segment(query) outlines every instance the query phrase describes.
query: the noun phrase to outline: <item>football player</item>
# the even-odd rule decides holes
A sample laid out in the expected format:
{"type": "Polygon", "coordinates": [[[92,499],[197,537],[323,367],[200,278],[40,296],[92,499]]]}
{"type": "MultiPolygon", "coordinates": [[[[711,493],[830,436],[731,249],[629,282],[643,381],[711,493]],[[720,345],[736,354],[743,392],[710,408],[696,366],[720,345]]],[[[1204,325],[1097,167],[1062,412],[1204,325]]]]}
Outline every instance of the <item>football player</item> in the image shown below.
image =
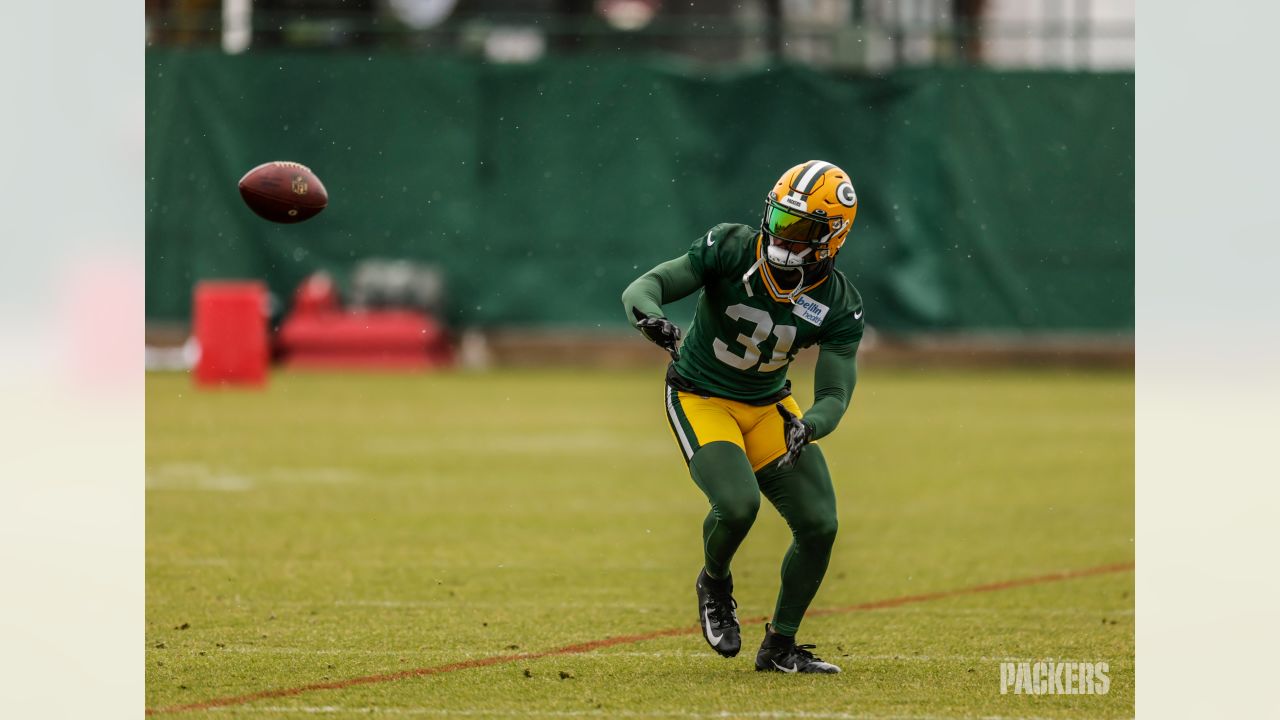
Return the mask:
{"type": "Polygon", "coordinates": [[[781,585],[773,615],[756,657],[756,670],[811,673],[838,673],[840,668],[819,658],[795,640],[801,621],[825,574],[837,529],[836,501],[828,469],[817,440],[832,432],[847,409],[856,379],[856,353],[864,330],[863,303],[855,287],[832,265],[847,238],[857,210],[857,196],[846,173],[831,163],[813,160],[787,170],[768,193],[760,227],[721,223],[693,242],[688,252],[648,271],[628,286],[622,296],[627,317],[644,336],[669,352],[673,360],[666,373],[665,406],[667,420],[694,482],[708,498],[711,508],[703,523],[704,565],[695,583],[702,634],[715,653],[733,658],[742,646],[729,564],[753,523],[763,494],[787,522],[794,538],[781,564],[781,585]],[[791,395],[786,369],[799,351],[818,344],[814,402],[804,414],[791,395]],[[664,316],[662,306],[701,289],[691,329],[681,344],[681,329],[664,316]]]}

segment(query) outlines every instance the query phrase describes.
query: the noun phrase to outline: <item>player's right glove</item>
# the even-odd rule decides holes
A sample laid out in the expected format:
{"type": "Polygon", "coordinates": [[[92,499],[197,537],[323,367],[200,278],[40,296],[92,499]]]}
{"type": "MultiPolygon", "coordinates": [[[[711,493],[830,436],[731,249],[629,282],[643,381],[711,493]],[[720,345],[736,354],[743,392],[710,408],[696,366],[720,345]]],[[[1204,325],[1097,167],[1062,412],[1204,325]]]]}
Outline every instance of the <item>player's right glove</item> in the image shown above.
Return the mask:
{"type": "Polygon", "coordinates": [[[681,336],[681,331],[679,327],[664,317],[655,317],[647,316],[637,308],[632,307],[633,313],[637,320],[636,326],[646,338],[669,352],[673,360],[678,361],[679,355],[677,344],[681,336]]]}
{"type": "Polygon", "coordinates": [[[781,468],[787,468],[793,465],[799,457],[804,445],[808,444],[813,434],[813,426],[799,418],[779,402],[775,406],[783,420],[784,428],[784,439],[788,451],[780,459],[777,465],[781,468]]]}

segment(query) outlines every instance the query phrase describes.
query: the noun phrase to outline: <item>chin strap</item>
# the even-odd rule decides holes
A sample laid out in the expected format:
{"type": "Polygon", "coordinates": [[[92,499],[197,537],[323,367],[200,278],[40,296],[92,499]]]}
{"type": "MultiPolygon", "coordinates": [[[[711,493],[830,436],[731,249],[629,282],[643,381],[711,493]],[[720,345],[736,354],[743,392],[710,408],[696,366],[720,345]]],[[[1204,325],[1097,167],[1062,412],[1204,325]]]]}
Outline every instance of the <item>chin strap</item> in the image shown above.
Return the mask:
{"type": "MultiPolygon", "coordinates": [[[[797,266],[787,267],[788,270],[793,270],[800,273],[800,279],[792,290],[784,295],[783,299],[794,304],[795,298],[802,294],[805,287],[805,273],[803,267],[797,266]]],[[[766,261],[765,255],[761,255],[742,277],[742,282],[749,297],[754,297],[749,281],[750,278],[766,261]]]]}
{"type": "Polygon", "coordinates": [[[747,293],[748,297],[755,297],[749,283],[749,278],[755,273],[765,260],[764,256],[762,254],[742,277],[742,282],[747,293]]]}

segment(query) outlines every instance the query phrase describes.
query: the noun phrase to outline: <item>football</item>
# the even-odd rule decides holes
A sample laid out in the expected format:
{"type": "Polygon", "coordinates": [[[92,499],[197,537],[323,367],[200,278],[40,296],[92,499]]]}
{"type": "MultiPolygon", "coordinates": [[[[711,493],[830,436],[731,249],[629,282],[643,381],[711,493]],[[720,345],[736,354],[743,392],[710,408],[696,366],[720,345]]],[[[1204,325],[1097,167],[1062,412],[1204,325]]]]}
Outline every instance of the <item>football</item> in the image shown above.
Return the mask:
{"type": "Polygon", "coordinates": [[[286,161],[273,161],[257,166],[244,175],[239,182],[239,192],[250,209],[262,218],[279,223],[297,223],[315,216],[327,206],[327,191],[318,177],[307,167],[298,163],[286,161]]]}

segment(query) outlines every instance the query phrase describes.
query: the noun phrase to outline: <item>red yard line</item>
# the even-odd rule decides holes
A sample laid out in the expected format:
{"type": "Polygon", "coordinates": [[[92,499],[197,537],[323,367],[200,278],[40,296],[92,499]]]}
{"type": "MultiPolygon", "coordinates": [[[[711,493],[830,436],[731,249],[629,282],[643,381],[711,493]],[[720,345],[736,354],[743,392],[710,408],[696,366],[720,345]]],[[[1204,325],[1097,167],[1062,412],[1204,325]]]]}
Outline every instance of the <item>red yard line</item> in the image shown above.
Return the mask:
{"type": "MultiPolygon", "coordinates": [[[[188,712],[249,703],[261,700],[294,696],[313,691],[342,689],[362,685],[386,683],[416,677],[435,675],[481,667],[559,655],[579,654],[613,646],[638,643],[659,638],[695,634],[701,629],[697,626],[667,629],[639,634],[612,637],[564,646],[539,652],[498,655],[442,665],[411,669],[398,672],[358,677],[287,688],[270,689],[242,695],[218,698],[182,705],[146,709],[146,715],[188,712]]],[[[806,614],[811,617],[882,609],[967,595],[992,592],[1072,579],[1135,570],[1133,562],[1066,571],[951,590],[893,598],[841,607],[812,610],[806,614]]],[[[764,622],[768,617],[762,616],[746,619],[747,623],[764,622]]]]}

